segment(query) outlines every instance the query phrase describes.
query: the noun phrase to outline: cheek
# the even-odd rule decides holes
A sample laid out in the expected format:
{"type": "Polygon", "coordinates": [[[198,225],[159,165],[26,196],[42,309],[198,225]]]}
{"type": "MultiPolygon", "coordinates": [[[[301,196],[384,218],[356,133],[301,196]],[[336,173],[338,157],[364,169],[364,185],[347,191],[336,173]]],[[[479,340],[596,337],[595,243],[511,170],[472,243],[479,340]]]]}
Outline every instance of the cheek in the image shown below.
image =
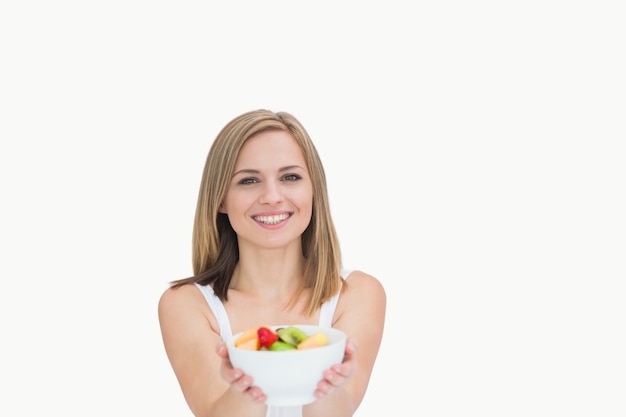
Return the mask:
{"type": "Polygon", "coordinates": [[[302,211],[305,211],[312,212],[313,202],[313,198],[312,191],[302,193],[299,197],[299,205],[302,211]]]}
{"type": "Polygon", "coordinates": [[[241,211],[242,207],[246,206],[245,194],[233,192],[231,192],[226,195],[219,209],[223,212],[227,214],[234,214],[241,211]]]}

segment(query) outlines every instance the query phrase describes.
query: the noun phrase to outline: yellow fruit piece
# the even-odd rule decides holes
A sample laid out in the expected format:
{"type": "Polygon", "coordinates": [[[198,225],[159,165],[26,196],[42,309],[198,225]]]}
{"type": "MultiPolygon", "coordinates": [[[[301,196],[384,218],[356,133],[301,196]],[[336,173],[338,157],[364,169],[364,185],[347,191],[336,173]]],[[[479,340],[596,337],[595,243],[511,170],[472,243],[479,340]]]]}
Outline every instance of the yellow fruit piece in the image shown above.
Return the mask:
{"type": "Polygon", "coordinates": [[[252,350],[259,350],[260,348],[260,343],[258,338],[253,338],[241,343],[240,343],[237,347],[241,349],[252,350]]]}
{"type": "Polygon", "coordinates": [[[298,344],[297,349],[299,350],[318,347],[325,346],[328,342],[328,338],[323,332],[319,332],[306,338],[305,340],[298,344]]]}
{"type": "Polygon", "coordinates": [[[248,347],[251,341],[255,341],[256,344],[259,344],[257,331],[258,327],[254,327],[246,330],[235,340],[234,345],[236,347],[240,347],[244,344],[248,344],[248,347]]]}

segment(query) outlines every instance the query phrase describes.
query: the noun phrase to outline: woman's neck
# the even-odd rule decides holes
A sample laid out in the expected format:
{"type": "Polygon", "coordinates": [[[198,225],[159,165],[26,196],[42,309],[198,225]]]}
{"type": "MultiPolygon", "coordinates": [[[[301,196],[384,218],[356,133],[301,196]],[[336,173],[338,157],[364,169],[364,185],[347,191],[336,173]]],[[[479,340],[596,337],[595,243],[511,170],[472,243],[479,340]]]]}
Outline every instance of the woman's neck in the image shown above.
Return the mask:
{"type": "Polygon", "coordinates": [[[240,251],[240,257],[232,278],[230,288],[237,291],[262,294],[271,298],[294,294],[302,288],[304,265],[305,261],[301,254],[300,248],[280,248],[282,249],[246,250],[240,251]]]}

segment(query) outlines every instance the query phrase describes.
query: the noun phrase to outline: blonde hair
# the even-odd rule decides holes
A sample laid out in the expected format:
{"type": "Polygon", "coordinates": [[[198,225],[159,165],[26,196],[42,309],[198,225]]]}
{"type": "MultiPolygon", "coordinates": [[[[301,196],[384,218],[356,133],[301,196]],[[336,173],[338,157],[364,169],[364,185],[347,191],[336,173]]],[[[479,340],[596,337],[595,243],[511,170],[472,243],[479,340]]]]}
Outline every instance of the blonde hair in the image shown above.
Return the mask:
{"type": "Polygon", "coordinates": [[[215,293],[221,300],[226,300],[231,278],[239,257],[237,237],[225,214],[219,213],[219,208],[226,195],[233,172],[236,160],[243,145],[249,138],[261,132],[272,130],[289,132],[302,150],[313,186],[313,204],[311,221],[302,235],[302,248],[305,265],[301,289],[310,288],[311,294],[303,309],[304,313],[310,315],[327,300],[339,291],[342,285],[340,245],[330,211],[325,172],[319,155],[308,133],[297,119],[289,113],[260,109],[239,115],[224,126],[215,139],[208,153],[199,190],[193,229],[192,246],[192,260],[194,276],[171,282],[174,288],[191,282],[201,285],[212,285],[215,293]]]}

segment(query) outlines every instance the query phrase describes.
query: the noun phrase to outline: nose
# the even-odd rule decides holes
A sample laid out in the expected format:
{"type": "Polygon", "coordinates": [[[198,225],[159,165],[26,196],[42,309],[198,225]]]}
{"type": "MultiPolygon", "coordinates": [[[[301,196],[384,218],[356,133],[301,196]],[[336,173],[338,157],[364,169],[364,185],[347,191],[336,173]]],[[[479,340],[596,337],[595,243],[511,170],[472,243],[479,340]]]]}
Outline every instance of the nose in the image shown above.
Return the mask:
{"type": "Polygon", "coordinates": [[[264,204],[275,205],[283,200],[283,195],[280,182],[278,181],[265,181],[262,194],[260,198],[260,202],[264,204]]]}

